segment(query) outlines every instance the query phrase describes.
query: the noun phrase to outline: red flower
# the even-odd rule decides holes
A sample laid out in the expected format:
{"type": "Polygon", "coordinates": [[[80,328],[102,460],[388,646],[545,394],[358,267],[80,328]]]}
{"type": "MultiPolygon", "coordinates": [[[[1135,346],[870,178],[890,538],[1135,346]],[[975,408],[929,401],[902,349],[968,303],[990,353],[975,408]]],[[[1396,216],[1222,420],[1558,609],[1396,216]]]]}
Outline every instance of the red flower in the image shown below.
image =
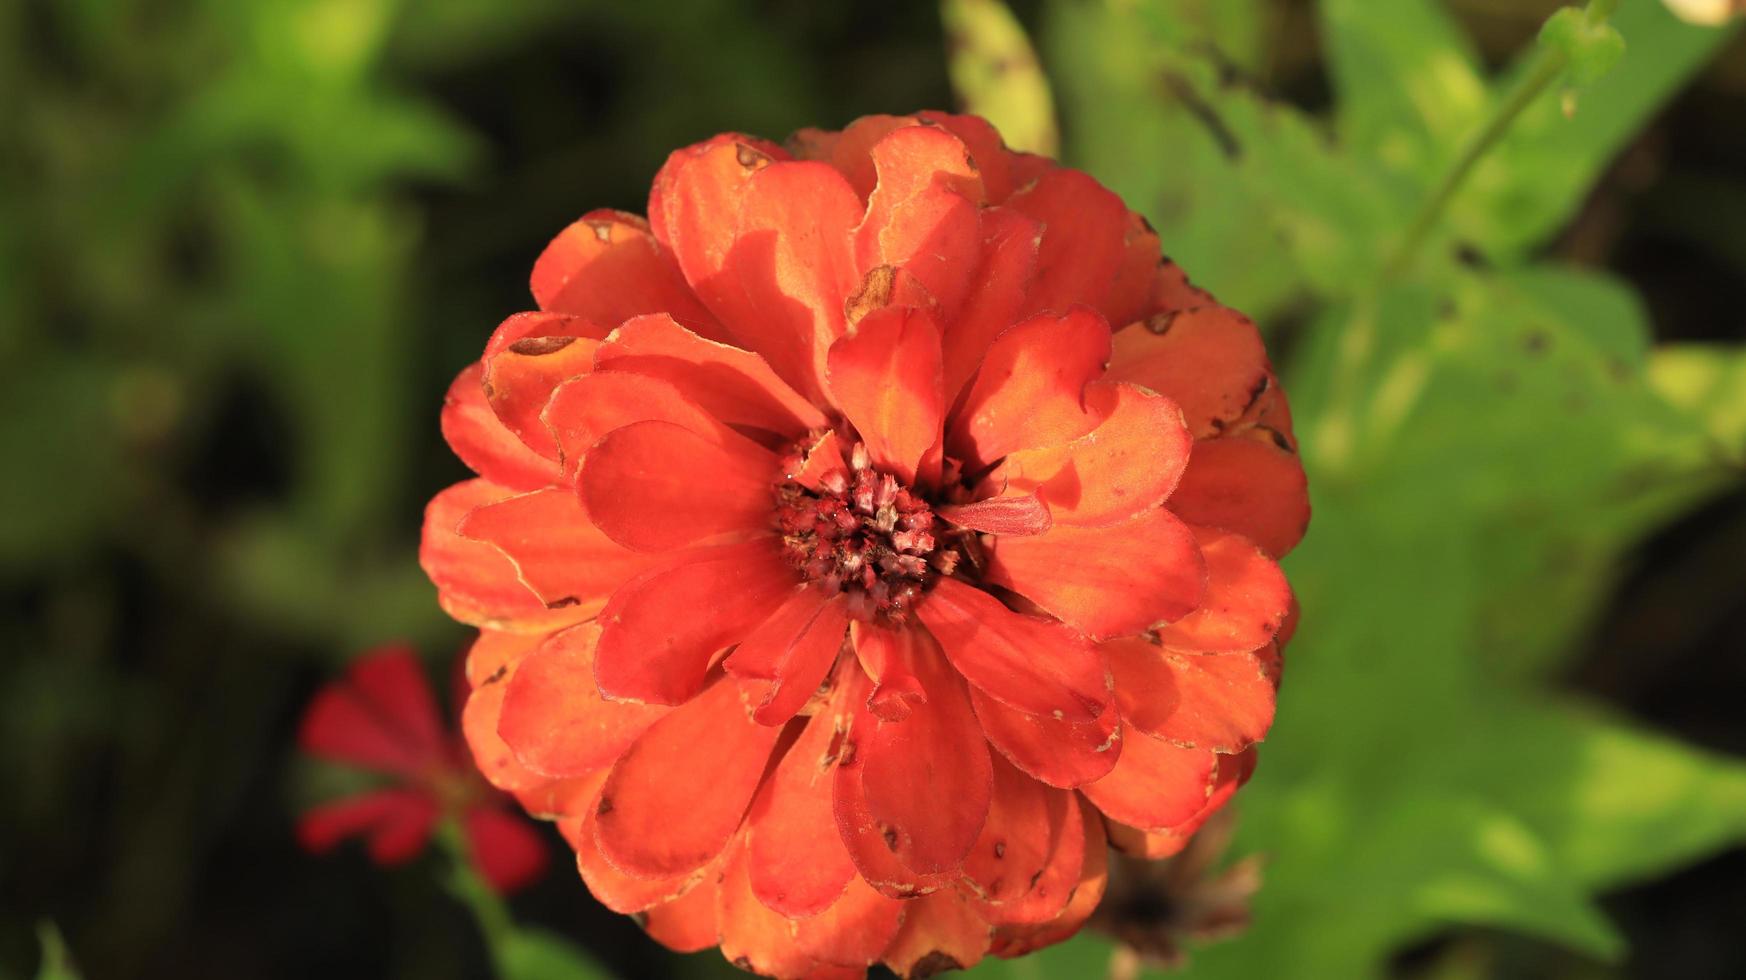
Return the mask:
{"type": "Polygon", "coordinates": [[[427,508],[422,560],[450,613],[483,629],[470,658],[466,732],[482,771],[537,813],[558,818],[593,894],[677,950],[716,946],[745,968],[779,976],[857,972],[879,960],[903,974],[1027,951],[1072,935],[1099,902],[1109,843],[1138,853],[1170,853],[1247,778],[1270,721],[1290,592],[1275,560],[1301,537],[1309,511],[1284,399],[1253,324],[1188,284],[1144,221],[1086,174],[1005,149],[989,124],[971,116],[864,117],[840,133],[801,131],[786,147],[729,134],[674,152],[653,183],[648,219],[598,210],[565,230],[535,263],[531,288],[541,311],[508,318],[452,387],[442,420],[449,443],[480,477],[442,491],[427,508]]]}
{"type": "Polygon", "coordinates": [[[480,782],[461,741],[445,728],[429,683],[411,649],[390,645],[370,652],[352,664],[344,679],[322,689],[306,709],[299,735],[300,745],[313,756],[396,777],[396,785],[319,805],[304,813],[297,826],[298,839],[307,850],[324,853],[346,837],[365,837],[371,857],[382,865],[407,862],[425,848],[440,818],[448,814],[461,821],[477,871],[499,892],[510,892],[529,884],[543,872],[547,859],[546,847],[532,827],[501,805],[502,795],[480,782]]]}

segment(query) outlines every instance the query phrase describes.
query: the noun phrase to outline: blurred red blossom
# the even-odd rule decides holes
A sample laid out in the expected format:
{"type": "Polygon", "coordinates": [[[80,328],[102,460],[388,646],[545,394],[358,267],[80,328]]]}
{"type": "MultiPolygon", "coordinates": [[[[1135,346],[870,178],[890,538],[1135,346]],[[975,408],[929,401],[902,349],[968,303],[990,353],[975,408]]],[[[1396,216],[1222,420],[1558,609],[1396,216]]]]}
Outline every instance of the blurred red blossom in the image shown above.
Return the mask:
{"type": "Polygon", "coordinates": [[[448,612],[482,630],[469,658],[464,730],[485,777],[561,828],[594,895],[676,950],[717,946],[740,967],[775,976],[857,975],[875,962],[912,976],[1037,949],[1077,932],[1104,894],[1110,846],[1147,859],[1174,853],[1248,779],[1269,724],[1295,603],[1277,560],[1302,537],[1310,511],[1286,401],[1254,324],[1189,283],[1145,220],[1087,174],[1009,149],[981,118],[930,113],[862,118],[840,132],[802,130],[784,146],[729,133],[674,152],[653,182],[648,217],[593,211],[561,233],[533,266],[534,311],[506,319],[449,391],[442,430],[478,477],[444,490],[428,505],[421,558],[448,612]]]}
{"type": "Polygon", "coordinates": [[[444,724],[433,690],[415,654],[405,646],[384,646],[367,653],[350,666],[345,676],[320,690],[306,709],[299,732],[300,748],[317,758],[393,777],[393,785],[317,805],[304,813],[297,823],[297,839],[310,852],[326,852],[348,837],[364,838],[371,859],[385,866],[409,861],[423,850],[443,817],[459,820],[475,868],[494,889],[507,894],[536,880],[548,864],[548,849],[533,826],[507,808],[504,795],[483,782],[471,764],[464,743],[444,724]]]}

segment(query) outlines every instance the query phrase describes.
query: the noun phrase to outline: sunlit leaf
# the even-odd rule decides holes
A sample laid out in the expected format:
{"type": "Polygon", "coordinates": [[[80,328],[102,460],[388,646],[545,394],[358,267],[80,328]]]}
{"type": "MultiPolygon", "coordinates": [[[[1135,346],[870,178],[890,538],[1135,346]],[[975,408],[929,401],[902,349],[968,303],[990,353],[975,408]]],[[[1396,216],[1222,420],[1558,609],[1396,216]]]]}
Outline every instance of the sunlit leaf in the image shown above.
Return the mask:
{"type": "Polygon", "coordinates": [[[1008,145],[1013,149],[1055,156],[1060,148],[1051,88],[1022,25],[1001,0],[943,0],[941,7],[948,50],[948,67],[953,87],[965,110],[985,117],[999,129],[1008,145]]]}

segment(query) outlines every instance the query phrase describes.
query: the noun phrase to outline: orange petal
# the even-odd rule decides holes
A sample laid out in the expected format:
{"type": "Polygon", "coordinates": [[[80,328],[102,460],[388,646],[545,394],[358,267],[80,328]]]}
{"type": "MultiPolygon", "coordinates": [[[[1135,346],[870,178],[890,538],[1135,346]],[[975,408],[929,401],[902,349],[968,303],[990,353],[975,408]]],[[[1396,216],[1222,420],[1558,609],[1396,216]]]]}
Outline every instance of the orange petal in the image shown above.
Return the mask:
{"type": "Polygon", "coordinates": [[[804,977],[816,968],[816,961],[798,948],[794,938],[794,921],[771,909],[758,899],[750,886],[747,849],[737,841],[726,853],[717,901],[717,921],[722,955],[741,969],[773,977],[804,977]]]}
{"type": "Polygon", "coordinates": [[[446,394],[441,414],[441,430],[445,440],[458,457],[474,472],[497,484],[516,490],[533,490],[556,483],[559,477],[559,469],[553,461],[536,453],[504,426],[486,400],[482,383],[483,363],[473,363],[457,376],[446,394]]]}
{"type": "Polygon", "coordinates": [[[495,787],[510,792],[537,789],[549,783],[550,779],[525,767],[497,732],[508,683],[517,665],[509,662],[481,681],[470,693],[462,711],[462,731],[479,772],[495,787]]]}
{"type": "Polygon", "coordinates": [[[962,685],[927,632],[915,629],[900,630],[900,655],[920,684],[925,700],[913,703],[903,719],[890,722],[869,714],[870,725],[856,727],[857,759],[868,813],[901,863],[916,873],[929,876],[958,868],[981,832],[989,809],[993,776],[987,745],[962,685]]]}
{"type": "Polygon", "coordinates": [[[1097,306],[1112,327],[1118,329],[1142,318],[1153,311],[1153,283],[1161,258],[1159,236],[1142,215],[1131,211],[1126,214],[1121,258],[1107,294],[1097,306]]]}
{"type": "Polygon", "coordinates": [[[649,573],[619,589],[597,617],[603,628],[596,655],[596,676],[602,691],[610,697],[661,704],[681,704],[702,689],[708,668],[719,651],[735,643],[782,605],[799,586],[795,574],[783,559],[773,536],[699,553],[683,564],[649,573]]]}
{"type": "Polygon", "coordinates": [[[996,760],[993,769],[993,790],[987,820],[963,864],[964,881],[976,896],[990,904],[1004,904],[1023,897],[1047,864],[1067,806],[1071,805],[1069,793],[1041,784],[1002,760],[996,760]]]}
{"type": "Polygon", "coordinates": [[[559,828],[575,852],[577,868],[584,882],[594,897],[609,909],[622,914],[634,914],[678,899],[698,887],[714,869],[708,867],[670,877],[645,878],[627,874],[609,863],[600,852],[596,842],[597,820],[591,807],[582,817],[559,822],[559,828]]]}
{"type": "Polygon", "coordinates": [[[1047,823],[1049,831],[1043,862],[1033,874],[1022,883],[1025,887],[1002,903],[978,901],[978,908],[987,919],[1000,926],[1011,926],[1048,923],[1058,918],[1066,908],[1079,884],[1086,859],[1087,834],[1083,825],[1086,816],[1077,793],[1050,789],[1048,798],[1047,823]]]}
{"type": "Polygon", "coordinates": [[[531,786],[514,789],[511,793],[528,815],[541,820],[558,821],[579,819],[591,810],[597,801],[600,789],[609,773],[608,769],[601,769],[581,777],[548,780],[531,786]]]}
{"type": "Polygon", "coordinates": [[[769,535],[774,504],[773,483],[779,462],[774,455],[748,441],[724,447],[675,423],[650,419],[612,430],[588,451],[578,486],[590,518],[610,539],[640,551],[661,551],[769,535]]]}
{"type": "Polygon", "coordinates": [[[999,335],[989,347],[970,390],[948,429],[947,452],[975,467],[986,466],[1017,450],[1066,443],[1094,429],[1100,418],[1086,409],[1085,387],[1100,376],[1109,354],[1110,335],[1102,318],[1089,308],[1077,307],[1062,315],[1045,314],[1019,323],[999,335]]]}
{"type": "Polygon", "coordinates": [[[866,704],[875,717],[887,721],[902,721],[914,707],[926,701],[926,692],[914,671],[914,661],[909,648],[914,641],[908,630],[862,621],[854,621],[851,631],[858,662],[874,686],[866,704]]]}
{"type": "Polygon", "coordinates": [[[992,207],[981,212],[981,251],[968,295],[956,318],[945,323],[942,340],[944,380],[948,403],[953,402],[975,374],[994,339],[1017,321],[1035,269],[1042,228],[1038,223],[1009,207],[992,207]]]}
{"type": "Polygon", "coordinates": [[[1205,593],[1206,570],[1192,531],[1164,508],[1153,508],[1121,523],[1105,527],[1079,527],[1063,524],[1035,537],[1001,536],[994,541],[987,571],[987,580],[1020,593],[1076,630],[1097,638],[1142,632],[1155,624],[1179,619],[1199,606],[1205,593]]]}
{"type": "Polygon", "coordinates": [[[906,902],[882,895],[858,877],[851,876],[843,893],[830,907],[817,914],[797,920],[794,924],[795,945],[800,952],[823,964],[864,969],[875,962],[895,937],[903,918],[906,902]]]}
{"type": "Polygon", "coordinates": [[[1122,737],[1117,709],[1113,699],[1100,718],[1090,722],[1070,722],[1043,715],[1023,713],[971,688],[972,703],[987,739],[1012,763],[1027,774],[1054,787],[1071,788],[1102,778],[1115,766],[1121,750],[1122,737]]]}
{"type": "Polygon", "coordinates": [[[1230,530],[1248,537],[1276,559],[1289,552],[1303,537],[1310,518],[1310,506],[1304,469],[1296,453],[1268,438],[1252,438],[1247,434],[1197,442],[1181,481],[1169,504],[1172,510],[1191,523],[1230,530]]]}
{"type": "Polygon", "coordinates": [[[860,199],[869,200],[879,180],[872,153],[874,147],[890,133],[898,129],[913,126],[918,120],[913,116],[871,114],[855,119],[839,133],[829,134],[830,140],[812,142],[815,151],[804,154],[807,158],[824,160],[843,174],[860,199]],[[828,149],[828,153],[815,155],[817,149],[828,149]]]}
{"type": "Polygon", "coordinates": [[[626,549],[605,536],[589,520],[573,492],[566,488],[550,487],[485,504],[469,512],[456,529],[462,537],[492,545],[510,560],[520,581],[549,608],[574,607],[579,615],[593,615],[619,586],[656,565],[658,558],[626,549]]]}
{"type": "Polygon", "coordinates": [[[670,877],[700,868],[719,854],[737,831],[782,729],[758,724],[748,717],[734,684],[720,680],[697,697],[659,720],[618,760],[606,782],[597,811],[597,841],[603,855],[623,872],[646,877],[670,877]]]}
{"type": "Polygon", "coordinates": [[[1023,536],[1042,534],[1052,526],[1053,519],[1050,507],[1039,495],[993,497],[963,505],[947,505],[938,507],[934,510],[939,517],[957,526],[989,534],[1023,536]]]}
{"type": "Polygon", "coordinates": [[[467,682],[470,687],[478,687],[500,669],[513,666],[544,642],[545,636],[541,634],[525,634],[486,629],[480,631],[466,654],[464,669],[467,682]]]}
{"type": "Polygon", "coordinates": [[[610,325],[602,325],[586,318],[551,312],[525,311],[507,316],[493,331],[487,340],[481,359],[487,360],[516,343],[527,339],[573,337],[598,341],[604,339],[610,331],[610,325]]]}
{"type": "Polygon", "coordinates": [[[878,181],[868,200],[865,216],[855,233],[856,266],[861,273],[878,266],[890,266],[907,270],[938,301],[943,320],[953,320],[966,298],[982,242],[977,210],[983,194],[982,182],[963,142],[945,128],[918,125],[897,128],[880,139],[870,150],[878,181]]]}
{"type": "Polygon", "coordinates": [[[697,336],[666,316],[651,315],[631,319],[620,326],[596,352],[595,370],[601,372],[625,371],[657,378],[674,385],[690,400],[721,422],[766,430],[788,437],[828,424],[822,413],[777,377],[768,364],[755,353],[697,336]]]}
{"type": "Polygon", "coordinates": [[[494,545],[461,537],[455,529],[471,511],[514,495],[514,491],[480,480],[469,480],[440,491],[427,505],[419,554],[420,565],[437,588],[441,605],[452,617],[475,626],[519,632],[547,632],[574,623],[588,614],[575,605],[551,610],[519,578],[514,564],[494,545]]]}
{"type": "Polygon", "coordinates": [[[1152,288],[1152,301],[1155,313],[1165,313],[1216,304],[1216,300],[1209,292],[1193,285],[1179,265],[1166,256],[1155,271],[1152,288]]]}
{"type": "Polygon", "coordinates": [[[601,694],[594,678],[595,652],[600,633],[599,627],[589,622],[555,634],[519,663],[509,683],[498,724],[498,733],[525,767],[552,777],[575,777],[609,766],[645,731],[671,710],[667,707],[606,700],[601,694]]]}
{"type": "Polygon", "coordinates": [[[954,667],[977,689],[1023,712],[1057,716],[1070,721],[1090,721],[1100,716],[1110,699],[1104,670],[1090,641],[1059,623],[1011,611],[989,594],[952,578],[942,578],[918,605],[915,612],[937,640],[954,667]]]}
{"type": "Polygon", "coordinates": [[[1192,433],[1199,439],[1215,435],[1242,416],[1268,384],[1268,363],[1262,340],[1252,321],[1229,308],[1215,305],[1162,314],[1115,333],[1108,378],[1133,382],[1170,397],[1180,405],[1192,433]]]}
{"type": "Polygon", "coordinates": [[[843,176],[826,164],[809,161],[774,162],[751,176],[741,201],[737,230],[725,269],[737,278],[750,308],[725,318],[726,325],[740,342],[763,356],[780,377],[816,403],[823,404],[825,357],[830,345],[842,334],[844,301],[860,282],[852,251],[852,233],[862,216],[862,203],[843,176]]]}
{"type": "Polygon", "coordinates": [[[1238,652],[1257,649],[1273,639],[1287,615],[1292,599],[1288,582],[1276,563],[1242,535],[1196,526],[1194,533],[1206,562],[1208,578],[1206,597],[1201,608],[1157,631],[1165,646],[1202,653],[1238,652]]]}
{"type": "Polygon", "coordinates": [[[1084,859],[1071,898],[1060,915],[1045,924],[1033,926],[1005,926],[997,930],[995,943],[991,951],[1002,957],[1013,957],[1063,941],[1076,934],[1102,901],[1108,882],[1108,847],[1103,828],[1103,821],[1079,799],[1085,836],[1083,851],[1084,859]]]}
{"type": "Polygon", "coordinates": [[[1032,184],[1015,192],[1007,204],[1044,225],[1036,273],[1024,308],[1025,312],[1065,311],[1071,304],[1097,301],[1107,294],[1122,262],[1129,210],[1118,197],[1083,171],[1059,167],[1045,172],[1032,184]]]}
{"type": "Polygon", "coordinates": [[[717,338],[724,336],[719,325],[688,287],[673,257],[656,241],[643,218],[623,212],[603,209],[590,212],[558,234],[534,263],[530,285],[540,309],[578,315],[610,327],[636,315],[656,313],[669,314],[701,334],[717,338]]]}
{"type": "Polygon", "coordinates": [[[987,480],[1008,494],[1041,494],[1058,523],[1095,527],[1113,524],[1156,507],[1171,496],[1191,459],[1192,442],[1178,407],[1168,399],[1131,384],[1099,381],[1085,388],[1086,406],[1099,420],[1089,432],[1069,442],[1011,453],[987,480]]]}
{"type": "Polygon", "coordinates": [[[1183,748],[1133,731],[1125,740],[1117,766],[1104,778],[1080,787],[1080,792],[1110,818],[1143,829],[1166,829],[1192,818],[1208,801],[1216,774],[1217,756],[1211,750],[1183,748]]]}
{"type": "Polygon", "coordinates": [[[919,469],[924,484],[937,481],[942,424],[945,408],[941,384],[940,333],[929,313],[915,308],[885,307],[866,315],[851,333],[836,341],[828,353],[828,382],[832,398],[859,434],[876,466],[894,473],[902,484],[916,484],[919,469]]]}
{"type": "Polygon", "coordinates": [[[1001,204],[1014,189],[1008,160],[1009,154],[1000,135],[993,125],[980,117],[966,114],[950,114],[934,110],[925,110],[915,114],[917,118],[939,125],[956,136],[966,147],[984,186],[988,204],[1001,204]]]}
{"type": "Polygon", "coordinates": [[[587,374],[562,383],[552,394],[542,414],[542,421],[554,438],[565,478],[574,480],[588,451],[610,432],[639,422],[655,420],[675,424],[715,445],[733,448],[745,447],[747,441],[688,398],[675,386],[660,379],[622,371],[587,374]]]}
{"type": "Polygon", "coordinates": [[[485,394],[492,409],[507,428],[538,454],[555,459],[558,446],[540,416],[555,388],[565,381],[591,372],[597,340],[563,336],[541,336],[520,340],[486,359],[483,378],[485,394]]]}
{"type": "Polygon", "coordinates": [[[1126,638],[1105,643],[1103,651],[1113,676],[1123,719],[1131,728],[1183,746],[1233,754],[1262,739],[1274,719],[1275,682],[1268,663],[1252,652],[1215,655],[1170,653],[1141,638],[1126,638]]]}
{"type": "Polygon", "coordinates": [[[888,968],[902,977],[930,977],[953,970],[967,969],[981,961],[992,942],[992,927],[978,912],[972,902],[953,888],[910,900],[901,927],[881,958],[888,968]]]}
{"type": "Polygon", "coordinates": [[[678,898],[646,909],[640,917],[641,924],[648,935],[669,949],[683,953],[696,952],[715,946],[719,940],[717,917],[720,890],[719,879],[721,872],[717,865],[705,869],[702,880],[678,898]]]}
{"type": "Polygon", "coordinates": [[[848,628],[848,613],[842,595],[826,598],[820,590],[808,587],[796,593],[764,623],[743,639],[724,665],[730,674],[753,682],[742,687],[759,691],[760,697],[750,699],[755,705],[754,718],[762,724],[781,725],[791,718],[817,693],[836,661],[848,628]]]}
{"type": "Polygon", "coordinates": [[[818,914],[836,902],[855,875],[855,867],[834,824],[832,805],[833,772],[840,735],[848,723],[847,705],[835,698],[832,710],[821,710],[807,721],[798,739],[764,783],[748,814],[746,837],[748,872],[753,893],[768,907],[792,919],[818,914]]]}

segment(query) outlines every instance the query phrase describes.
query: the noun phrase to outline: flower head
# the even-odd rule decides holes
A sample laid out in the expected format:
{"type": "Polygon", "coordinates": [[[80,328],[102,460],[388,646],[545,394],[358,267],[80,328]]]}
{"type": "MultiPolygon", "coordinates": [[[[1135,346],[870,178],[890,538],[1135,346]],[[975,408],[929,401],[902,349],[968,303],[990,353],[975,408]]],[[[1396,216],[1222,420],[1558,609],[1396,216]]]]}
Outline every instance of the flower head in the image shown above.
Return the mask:
{"type": "Polygon", "coordinates": [[[1086,174],[1007,149],[977,117],[922,114],[860,119],[841,132],[801,131],[785,147],[730,133],[675,152],[654,180],[648,218],[598,210],[566,229],[535,262],[531,286],[540,310],[508,318],[451,388],[442,421],[449,443],[480,477],[442,491],[427,509],[422,559],[448,611],[483,630],[470,658],[466,732],[482,771],[565,831],[593,894],[677,950],[717,946],[742,967],[781,977],[864,968],[878,961],[908,975],[1030,950],[1070,936],[1099,903],[1111,834],[1161,852],[1177,847],[1246,780],[1271,717],[1290,591],[1275,561],[1301,537],[1309,513],[1285,401],[1254,325],[1187,283],[1146,222],[1086,174]]]}
{"type": "Polygon", "coordinates": [[[408,861],[424,849],[440,819],[446,816],[461,822],[472,859],[482,876],[500,892],[514,891],[533,881],[546,868],[547,848],[526,821],[503,807],[500,793],[480,781],[463,744],[444,726],[432,691],[415,655],[403,646],[388,646],[369,652],[352,664],[344,678],[323,688],[306,708],[298,737],[302,748],[312,756],[393,777],[390,786],[318,805],[304,813],[297,824],[298,839],[309,851],[324,852],[348,837],[364,837],[372,859],[386,866],[408,861]]]}

